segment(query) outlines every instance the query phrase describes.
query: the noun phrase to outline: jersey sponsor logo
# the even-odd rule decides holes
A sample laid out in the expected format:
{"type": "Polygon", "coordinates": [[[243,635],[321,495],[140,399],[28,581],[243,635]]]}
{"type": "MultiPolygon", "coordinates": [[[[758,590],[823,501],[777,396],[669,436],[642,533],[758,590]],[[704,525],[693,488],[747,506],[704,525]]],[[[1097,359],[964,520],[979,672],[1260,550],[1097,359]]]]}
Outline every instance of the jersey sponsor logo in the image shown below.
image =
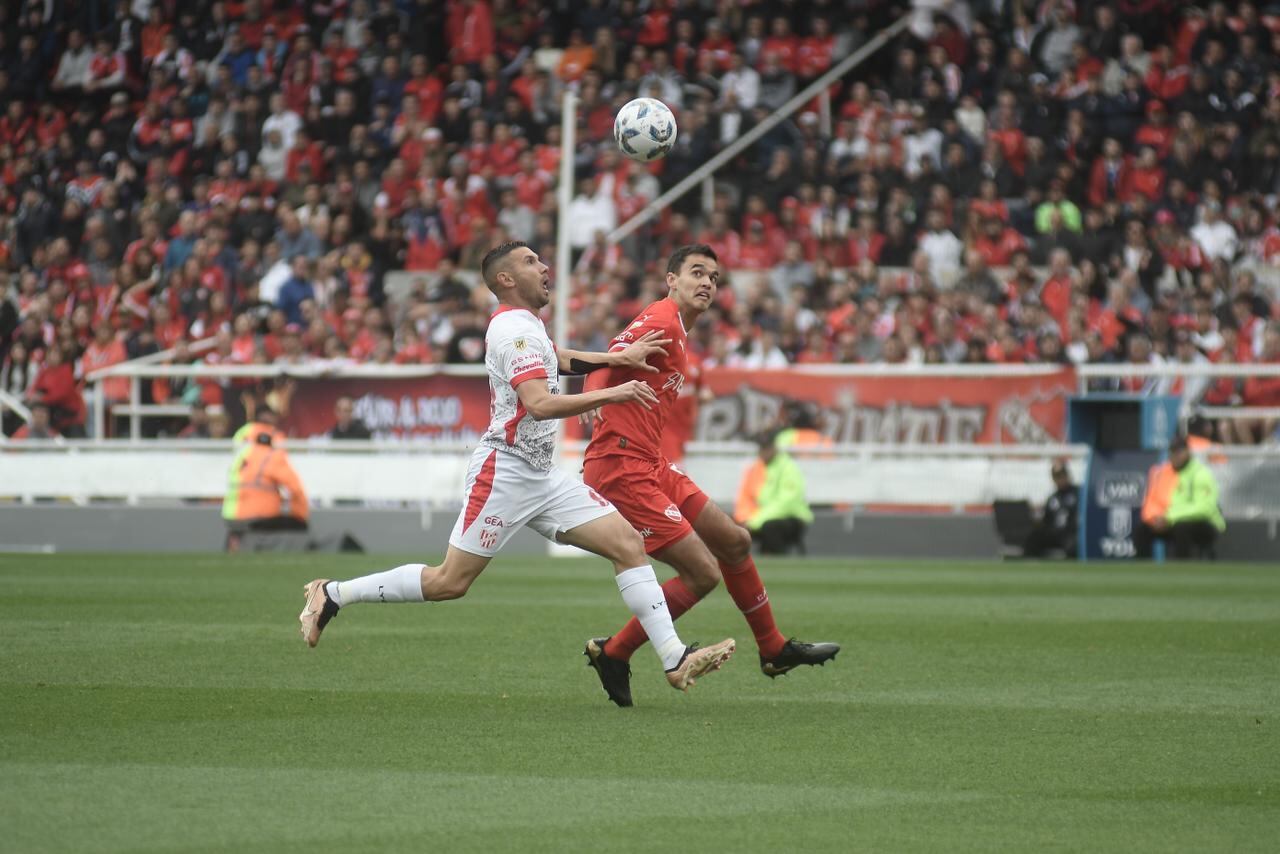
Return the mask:
{"type": "Polygon", "coordinates": [[[646,527],[640,530],[639,532],[642,537],[646,539],[652,536],[654,532],[652,529],[646,527]]]}
{"type": "Polygon", "coordinates": [[[677,371],[668,376],[661,391],[674,390],[678,395],[684,386],[685,379],[683,375],[677,371]]]}
{"type": "Polygon", "coordinates": [[[682,514],[676,505],[672,502],[664,511],[664,515],[665,515],[672,520],[678,522],[682,520],[682,514]]]}
{"type": "Polygon", "coordinates": [[[633,333],[629,331],[623,331],[617,335],[614,340],[617,343],[631,342],[635,337],[633,333]]]}
{"type": "Polygon", "coordinates": [[[490,528],[484,528],[479,535],[479,545],[483,548],[490,549],[494,547],[498,540],[498,532],[490,528]]]}

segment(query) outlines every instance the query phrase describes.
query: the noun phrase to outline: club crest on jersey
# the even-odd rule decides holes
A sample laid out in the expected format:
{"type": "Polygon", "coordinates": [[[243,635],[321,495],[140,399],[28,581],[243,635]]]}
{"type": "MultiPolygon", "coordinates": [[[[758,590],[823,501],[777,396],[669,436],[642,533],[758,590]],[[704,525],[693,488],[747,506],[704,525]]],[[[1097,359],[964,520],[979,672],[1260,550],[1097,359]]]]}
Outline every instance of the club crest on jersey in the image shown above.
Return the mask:
{"type": "Polygon", "coordinates": [[[683,375],[677,371],[668,376],[664,383],[662,391],[673,390],[678,394],[683,387],[685,379],[683,375]]]}
{"type": "Polygon", "coordinates": [[[665,515],[672,520],[678,522],[682,520],[682,515],[675,503],[671,504],[665,509],[664,514],[665,515]]]}

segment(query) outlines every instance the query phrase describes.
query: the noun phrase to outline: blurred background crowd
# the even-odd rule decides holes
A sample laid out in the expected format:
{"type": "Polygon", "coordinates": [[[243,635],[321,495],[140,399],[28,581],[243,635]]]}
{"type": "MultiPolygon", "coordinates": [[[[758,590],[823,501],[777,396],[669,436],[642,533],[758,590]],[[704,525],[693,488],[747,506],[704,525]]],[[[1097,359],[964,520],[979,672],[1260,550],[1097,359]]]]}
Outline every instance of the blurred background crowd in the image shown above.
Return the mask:
{"type": "MultiPolygon", "coordinates": [[[[1280,210],[1280,10],[1248,2],[1200,6],[1156,0],[918,0],[910,4],[861,0],[583,0],[579,2],[388,0],[29,0],[0,6],[0,391],[45,404],[51,429],[75,436],[85,425],[85,372],[162,350],[176,363],[480,363],[490,296],[474,279],[483,252],[507,238],[529,240],[551,264],[572,264],[574,346],[599,348],[664,286],[659,272],[671,248],[695,240],[713,245],[727,274],[717,304],[692,334],[706,366],[781,367],[795,363],[1280,362],[1280,210]],[[620,245],[604,236],[907,11],[909,30],[718,171],[711,196],[692,192],[620,245]],[[613,113],[637,94],[663,99],[677,115],[678,142],[665,160],[644,166],[619,157],[612,139],[613,113]],[[561,91],[580,95],[569,259],[554,258],[561,91]]],[[[1178,380],[1165,386],[1206,404],[1280,405],[1278,380],[1178,380]]],[[[145,382],[143,399],[227,406],[230,382],[145,382]]],[[[1259,441],[1264,423],[1235,422],[1220,439],[1259,441]]],[[[106,386],[107,402],[128,397],[124,379],[106,386]]]]}

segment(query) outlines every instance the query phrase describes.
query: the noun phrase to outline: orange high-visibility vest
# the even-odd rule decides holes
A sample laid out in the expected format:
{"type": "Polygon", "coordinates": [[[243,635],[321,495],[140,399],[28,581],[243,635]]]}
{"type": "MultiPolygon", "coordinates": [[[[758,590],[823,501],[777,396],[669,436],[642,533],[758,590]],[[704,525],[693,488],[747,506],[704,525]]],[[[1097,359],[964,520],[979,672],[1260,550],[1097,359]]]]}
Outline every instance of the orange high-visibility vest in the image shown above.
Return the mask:
{"type": "Polygon", "coordinates": [[[755,515],[758,509],[758,496],[766,477],[766,467],[763,461],[758,456],[745,473],[740,485],[737,497],[733,516],[738,523],[744,524],[755,515]]]}
{"type": "Polygon", "coordinates": [[[1178,482],[1178,473],[1168,461],[1153,466],[1149,471],[1147,487],[1140,516],[1144,522],[1150,524],[1155,520],[1166,515],[1178,482]]]}
{"type": "Polygon", "coordinates": [[[228,489],[223,506],[223,518],[229,520],[252,520],[274,518],[286,515],[305,521],[309,518],[309,503],[300,479],[290,463],[284,449],[267,443],[255,441],[239,448],[228,474],[228,489]],[[288,509],[285,508],[285,494],[288,498],[288,509]]]}

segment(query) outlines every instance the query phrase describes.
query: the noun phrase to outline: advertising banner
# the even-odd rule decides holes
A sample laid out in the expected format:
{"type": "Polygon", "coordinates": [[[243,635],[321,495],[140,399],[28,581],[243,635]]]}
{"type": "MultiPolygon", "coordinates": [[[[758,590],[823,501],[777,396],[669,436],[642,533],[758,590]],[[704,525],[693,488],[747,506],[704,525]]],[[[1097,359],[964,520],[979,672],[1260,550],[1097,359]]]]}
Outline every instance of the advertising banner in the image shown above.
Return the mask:
{"type": "Polygon", "coordinates": [[[755,371],[720,369],[706,371],[703,382],[716,398],[701,405],[695,438],[706,442],[749,438],[775,425],[779,411],[787,402],[804,402],[817,417],[819,430],[837,442],[864,442],[894,444],[942,444],[955,443],[1032,444],[1064,441],[1067,399],[1075,390],[1074,372],[1069,368],[1055,368],[1023,374],[953,375],[823,374],[781,370],[755,371]]]}
{"type": "MultiPolygon", "coordinates": [[[[784,404],[802,402],[817,418],[819,429],[837,442],[924,444],[970,443],[1027,444],[1058,442],[1064,440],[1067,397],[1075,391],[1074,373],[1068,367],[1013,375],[913,375],[816,373],[782,370],[711,369],[703,374],[703,387],[714,396],[699,406],[695,439],[703,441],[746,440],[774,426],[784,404]]],[[[323,436],[334,425],[334,403],[347,394],[355,401],[355,413],[379,439],[474,442],[487,426],[490,400],[487,378],[478,376],[434,375],[397,378],[292,378],[283,396],[284,429],[293,437],[323,436]]]]}
{"type": "Polygon", "coordinates": [[[1085,559],[1111,559],[1132,558],[1137,556],[1134,533],[1141,520],[1141,509],[1146,490],[1149,469],[1160,461],[1161,453],[1154,451],[1094,451],[1090,460],[1080,520],[1081,554],[1085,559]]]}
{"type": "Polygon", "coordinates": [[[349,396],[354,400],[355,417],[363,421],[377,439],[400,439],[430,442],[476,442],[488,425],[490,404],[488,380],[484,377],[435,375],[419,377],[389,378],[300,378],[291,380],[282,426],[289,436],[301,438],[324,435],[335,425],[334,406],[340,396],[349,396]]]}

